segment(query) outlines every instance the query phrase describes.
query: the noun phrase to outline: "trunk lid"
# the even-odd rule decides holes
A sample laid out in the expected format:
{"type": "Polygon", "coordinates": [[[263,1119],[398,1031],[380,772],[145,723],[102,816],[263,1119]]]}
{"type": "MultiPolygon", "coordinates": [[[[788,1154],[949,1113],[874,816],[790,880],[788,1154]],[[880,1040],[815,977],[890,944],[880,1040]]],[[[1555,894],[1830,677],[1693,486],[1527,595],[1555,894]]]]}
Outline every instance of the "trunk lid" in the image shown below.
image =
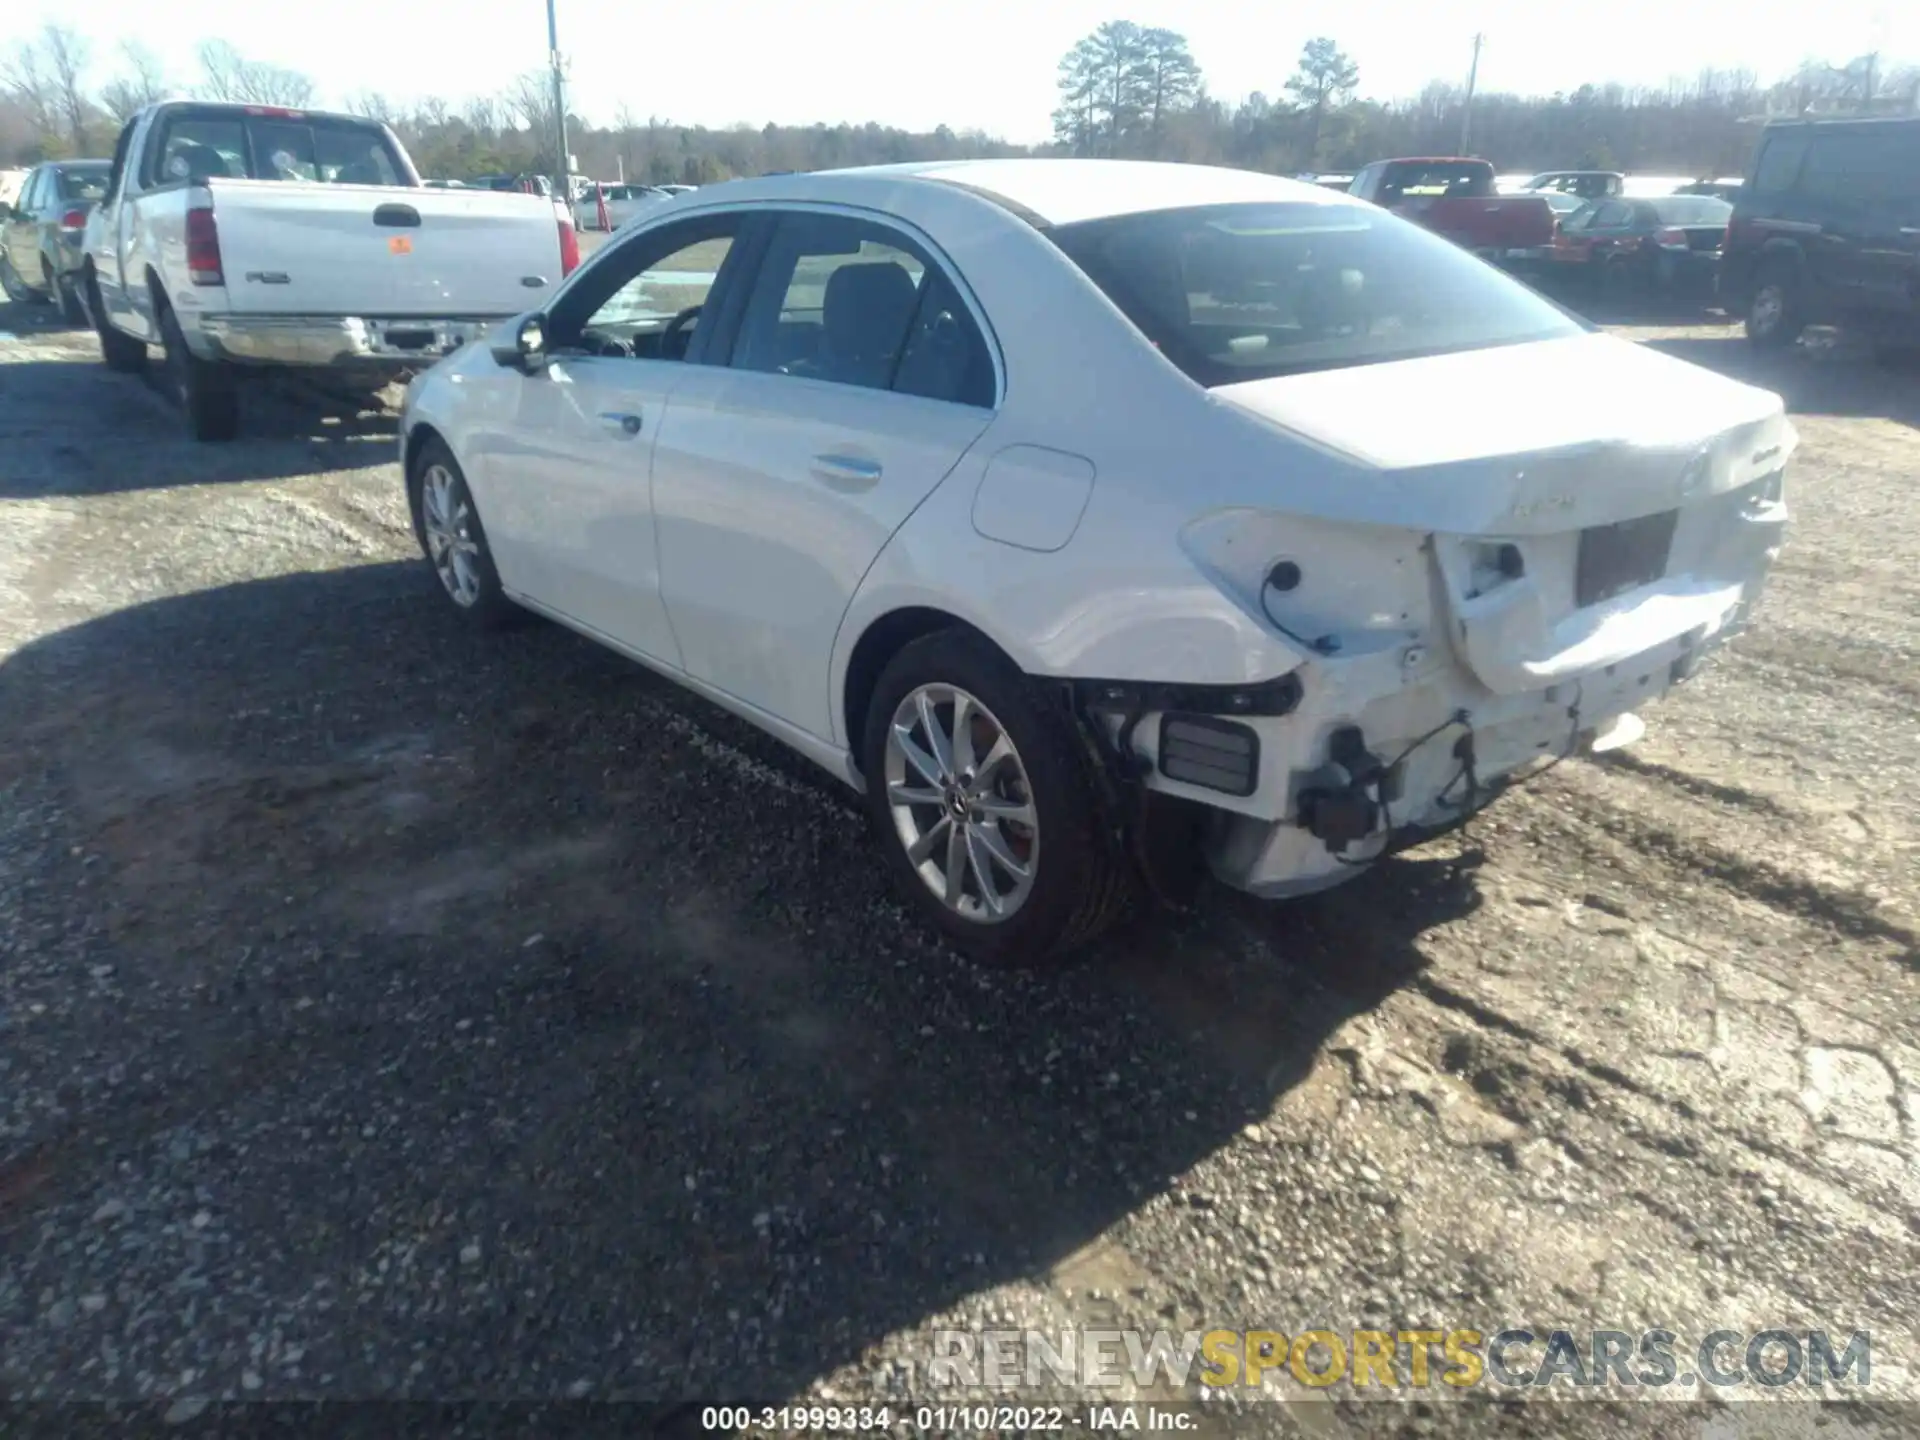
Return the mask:
{"type": "Polygon", "coordinates": [[[1217,387],[1208,395],[1377,473],[1366,495],[1297,495],[1302,509],[1329,518],[1371,518],[1420,530],[1461,534],[1538,534],[1624,520],[1673,507],[1698,484],[1727,489],[1783,462],[1793,437],[1778,396],[1629,342],[1597,333],[1554,340],[1270,378],[1217,387]],[[1712,442],[1718,462],[1708,477],[1684,479],[1702,446],[1712,442]]]}
{"type": "Polygon", "coordinates": [[[215,179],[206,183],[214,198],[229,304],[235,313],[318,316],[449,317],[508,316],[530,309],[552,294],[562,278],[558,223],[553,203],[541,197],[489,191],[215,179]]]}
{"type": "MultiPolygon", "coordinates": [[[[1372,490],[1369,520],[1429,534],[1445,630],[1461,659],[1491,691],[1506,694],[1534,691],[1711,630],[1741,601],[1749,578],[1780,538],[1786,516],[1778,478],[1797,441],[1779,397],[1610,336],[1589,336],[1252,382],[1216,389],[1214,396],[1359,464],[1350,483],[1372,490]]],[[[1362,518],[1351,498],[1314,509],[1314,513],[1362,518]]]]}

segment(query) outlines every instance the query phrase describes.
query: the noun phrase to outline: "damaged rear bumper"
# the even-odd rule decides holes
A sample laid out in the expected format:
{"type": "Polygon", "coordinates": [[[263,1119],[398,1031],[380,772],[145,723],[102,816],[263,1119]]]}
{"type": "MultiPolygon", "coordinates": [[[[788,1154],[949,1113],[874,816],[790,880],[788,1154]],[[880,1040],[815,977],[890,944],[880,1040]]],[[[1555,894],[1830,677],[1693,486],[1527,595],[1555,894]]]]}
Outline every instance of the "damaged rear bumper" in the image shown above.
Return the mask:
{"type": "Polygon", "coordinates": [[[1500,541],[1430,537],[1425,547],[1436,601],[1432,623],[1315,655],[1292,672],[1291,700],[1284,711],[1227,696],[1229,703],[1108,718],[1108,733],[1147,787],[1208,808],[1202,843],[1216,877],[1256,896],[1280,897],[1311,893],[1352,877],[1371,860],[1457,827],[1533,764],[1574,753],[1591,735],[1680,685],[1747,623],[1784,532],[1786,510],[1776,476],[1680,516],[1673,543],[1687,562],[1633,584],[1619,578],[1618,536],[1602,534],[1583,563],[1573,552],[1577,534],[1522,539],[1532,564],[1477,565],[1475,555],[1512,547],[1500,541]],[[1572,604],[1573,588],[1615,586],[1587,604],[1572,604]]]}

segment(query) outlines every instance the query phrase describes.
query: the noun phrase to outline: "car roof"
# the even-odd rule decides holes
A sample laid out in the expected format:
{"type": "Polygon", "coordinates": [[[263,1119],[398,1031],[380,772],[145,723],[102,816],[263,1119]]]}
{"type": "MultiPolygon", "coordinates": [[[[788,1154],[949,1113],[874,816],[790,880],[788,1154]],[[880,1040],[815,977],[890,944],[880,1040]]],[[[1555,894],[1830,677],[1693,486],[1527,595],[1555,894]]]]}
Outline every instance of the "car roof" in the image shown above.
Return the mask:
{"type": "Polygon", "coordinates": [[[1222,167],[1144,161],[1055,158],[1008,158],[869,166],[727,182],[728,199],[837,199],[856,202],[900,183],[936,183],[978,193],[1038,224],[1057,225],[1158,210],[1223,204],[1298,201],[1322,204],[1359,204],[1326,188],[1272,175],[1222,167]]]}

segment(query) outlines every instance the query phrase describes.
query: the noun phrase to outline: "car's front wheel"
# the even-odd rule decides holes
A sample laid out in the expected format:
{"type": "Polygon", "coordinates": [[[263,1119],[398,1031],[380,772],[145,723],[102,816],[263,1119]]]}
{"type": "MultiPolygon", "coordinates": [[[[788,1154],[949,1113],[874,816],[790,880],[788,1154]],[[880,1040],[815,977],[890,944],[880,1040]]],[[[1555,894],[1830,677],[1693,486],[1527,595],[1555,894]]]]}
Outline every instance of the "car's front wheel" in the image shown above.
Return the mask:
{"type": "Polygon", "coordinates": [[[900,889],[914,908],[975,960],[998,966],[1036,965],[1063,958],[1101,933],[1126,910],[1134,894],[1133,873],[1104,816],[1089,760],[1069,714],[1051,705],[994,647],[969,632],[948,629],[905,645],[881,674],[869,708],[862,752],[870,820],[900,889]]]}
{"type": "Polygon", "coordinates": [[[457,610],[481,628],[499,628],[523,615],[504,594],[477,508],[460,467],[445,443],[436,437],[421,445],[408,478],[409,501],[418,542],[440,585],[457,610]]]}

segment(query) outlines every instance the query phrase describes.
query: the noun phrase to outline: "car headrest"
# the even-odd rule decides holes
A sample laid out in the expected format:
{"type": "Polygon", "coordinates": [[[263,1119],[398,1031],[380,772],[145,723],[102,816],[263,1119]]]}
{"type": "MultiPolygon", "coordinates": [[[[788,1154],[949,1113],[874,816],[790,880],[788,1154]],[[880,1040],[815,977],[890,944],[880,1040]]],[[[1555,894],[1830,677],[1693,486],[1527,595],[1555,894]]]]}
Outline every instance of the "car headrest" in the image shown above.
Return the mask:
{"type": "Polygon", "coordinates": [[[837,354],[867,356],[891,354],[903,343],[919,295],[911,275],[901,263],[892,260],[842,264],[831,273],[823,295],[822,316],[825,343],[837,354]]]}

